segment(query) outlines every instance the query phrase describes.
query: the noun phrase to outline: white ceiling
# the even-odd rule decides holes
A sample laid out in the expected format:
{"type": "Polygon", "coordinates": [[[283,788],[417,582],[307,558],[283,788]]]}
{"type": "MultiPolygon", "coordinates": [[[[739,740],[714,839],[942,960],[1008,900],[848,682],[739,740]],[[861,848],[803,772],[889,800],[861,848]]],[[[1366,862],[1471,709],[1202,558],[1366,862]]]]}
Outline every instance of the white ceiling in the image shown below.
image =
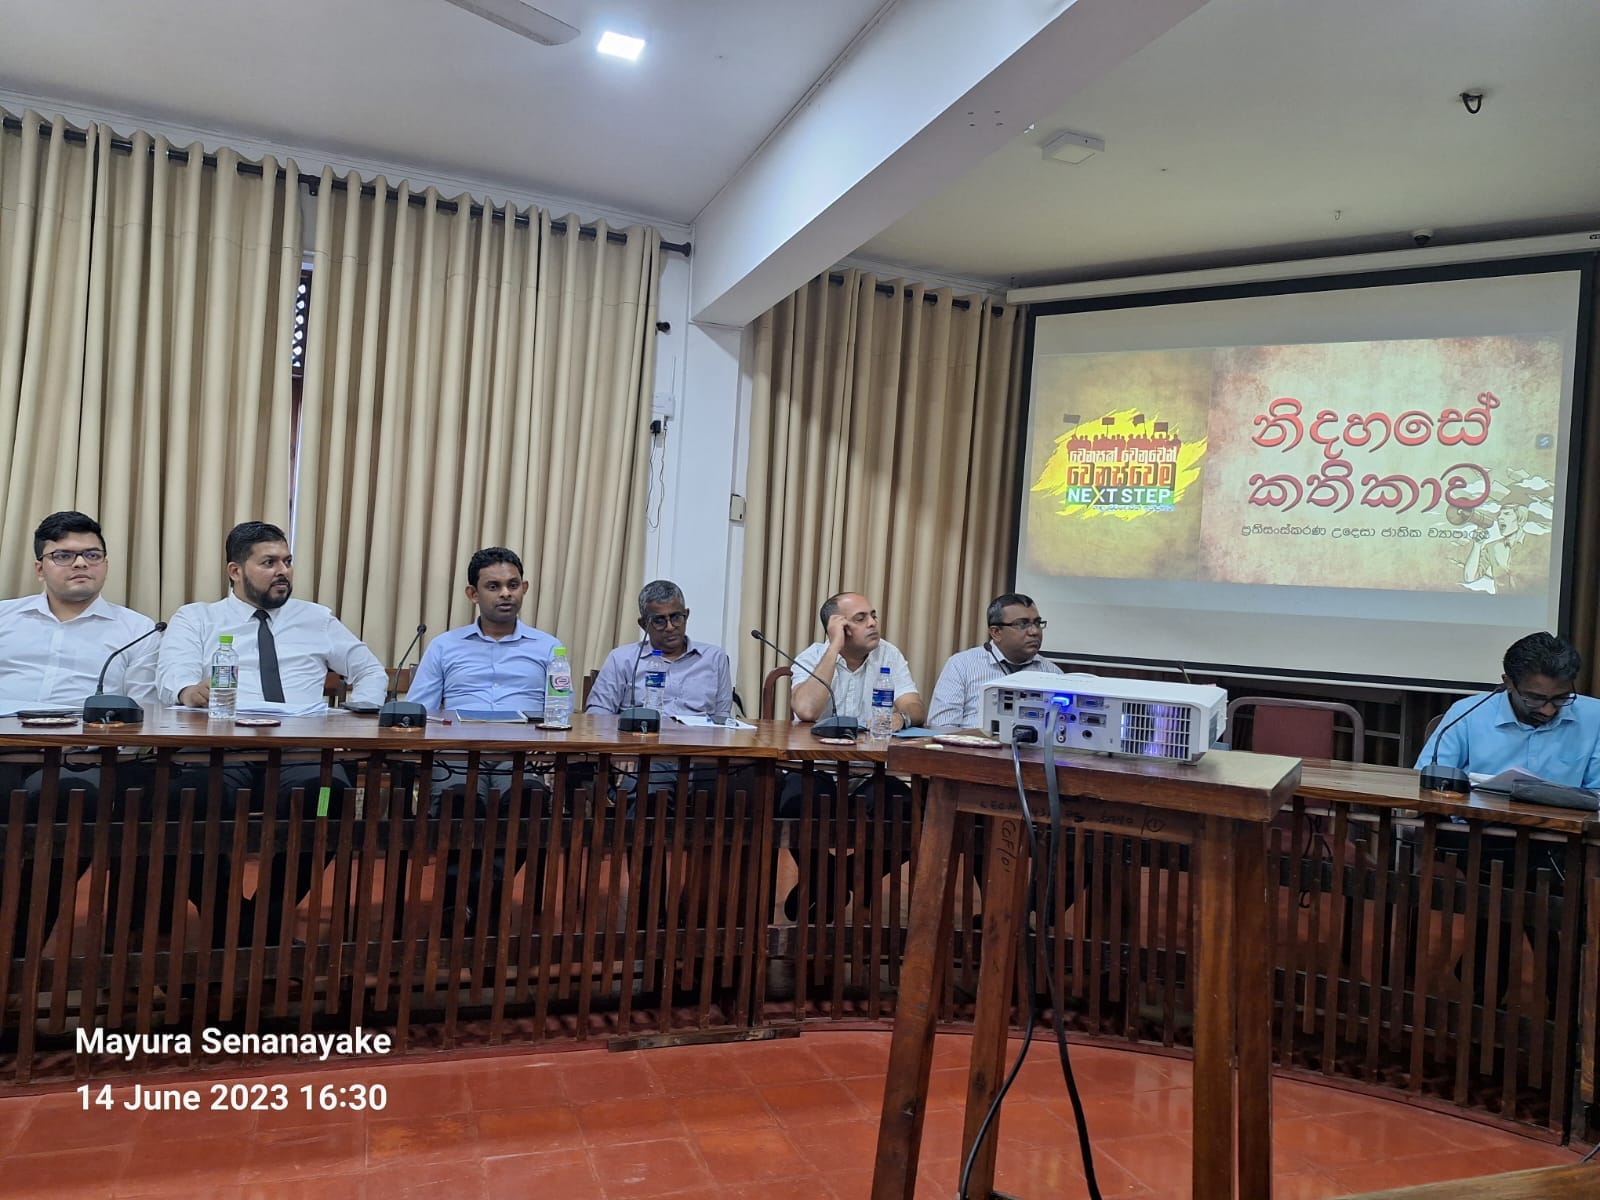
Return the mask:
{"type": "Polygon", "coordinates": [[[1439,243],[1600,227],[1600,2],[1585,0],[1214,0],[956,182],[914,209],[861,249],[870,259],[1027,283],[1411,245],[1410,231],[1433,226],[1439,243]],[[1077,167],[1044,161],[1039,147],[1064,128],[1103,136],[1107,150],[1077,167]],[[1487,92],[1481,113],[1468,116],[1456,94],[1476,86],[1487,92]]]}
{"type": "Polygon", "coordinates": [[[801,98],[880,7],[882,0],[539,0],[539,7],[584,31],[567,46],[543,47],[438,0],[0,0],[0,79],[9,90],[206,129],[244,134],[268,143],[316,149],[583,200],[678,224],[688,223],[801,98]],[[606,28],[648,39],[647,49],[636,64],[598,56],[593,45],[606,28]]]}
{"type": "MultiPolygon", "coordinates": [[[[904,216],[860,249],[859,256],[930,273],[1028,283],[1409,245],[1412,228],[1435,227],[1439,243],[1600,226],[1600,1],[1580,0],[1214,0],[935,196],[904,196],[904,216]],[[1108,149],[1076,168],[1042,160],[1038,146],[1066,127],[1103,136],[1108,149]],[[1467,116],[1455,95],[1468,86],[1487,89],[1482,114],[1467,116]]],[[[15,93],[302,148],[602,206],[681,226],[688,225],[884,7],[884,0],[540,0],[542,8],[584,30],[572,44],[546,49],[439,0],[0,0],[0,85],[15,93]],[[649,45],[637,65],[598,57],[592,45],[606,27],[645,37],[649,45]]],[[[884,88],[917,87],[917,79],[891,78],[884,88]]]]}

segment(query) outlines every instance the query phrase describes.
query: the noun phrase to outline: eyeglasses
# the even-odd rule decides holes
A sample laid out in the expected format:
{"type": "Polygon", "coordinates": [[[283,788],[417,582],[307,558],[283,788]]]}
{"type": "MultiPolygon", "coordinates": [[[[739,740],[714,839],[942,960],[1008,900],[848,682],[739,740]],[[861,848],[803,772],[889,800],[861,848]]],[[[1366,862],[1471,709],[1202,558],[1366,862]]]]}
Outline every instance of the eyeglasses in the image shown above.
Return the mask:
{"type": "Polygon", "coordinates": [[[92,548],[88,549],[76,550],[63,549],[46,552],[42,557],[60,568],[72,565],[80,556],[88,565],[97,565],[106,559],[106,553],[103,549],[92,548]]]}
{"type": "Polygon", "coordinates": [[[689,614],[683,610],[664,614],[653,614],[648,617],[648,622],[651,627],[657,629],[664,629],[670,626],[680,626],[686,623],[689,614]]]}
{"type": "Polygon", "coordinates": [[[1513,685],[1512,690],[1530,707],[1536,709],[1551,706],[1561,708],[1571,705],[1577,697],[1577,692],[1568,692],[1556,695],[1545,695],[1523,691],[1513,685]]]}
{"type": "Polygon", "coordinates": [[[996,627],[1009,628],[1014,628],[1022,630],[1035,629],[1043,632],[1047,627],[1048,622],[1044,619],[1021,619],[1004,622],[995,622],[996,627]]]}

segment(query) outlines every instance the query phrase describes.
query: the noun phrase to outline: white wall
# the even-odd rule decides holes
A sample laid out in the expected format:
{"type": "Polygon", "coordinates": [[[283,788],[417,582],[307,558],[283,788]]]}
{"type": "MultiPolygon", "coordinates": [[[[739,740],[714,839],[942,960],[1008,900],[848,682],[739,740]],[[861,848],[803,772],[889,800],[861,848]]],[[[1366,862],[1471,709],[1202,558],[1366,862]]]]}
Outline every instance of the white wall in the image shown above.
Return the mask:
{"type": "Polygon", "coordinates": [[[688,322],[692,263],[673,254],[664,262],[659,305],[660,319],[673,325],[670,333],[659,335],[657,346],[657,408],[671,406],[663,437],[654,440],[645,569],[646,578],[669,578],[680,585],[693,612],[690,635],[723,645],[737,664],[740,575],[733,560],[735,542],[742,548],[742,533],[728,517],[736,466],[744,460],[748,426],[740,420],[741,377],[740,368],[741,329],[688,322]]]}

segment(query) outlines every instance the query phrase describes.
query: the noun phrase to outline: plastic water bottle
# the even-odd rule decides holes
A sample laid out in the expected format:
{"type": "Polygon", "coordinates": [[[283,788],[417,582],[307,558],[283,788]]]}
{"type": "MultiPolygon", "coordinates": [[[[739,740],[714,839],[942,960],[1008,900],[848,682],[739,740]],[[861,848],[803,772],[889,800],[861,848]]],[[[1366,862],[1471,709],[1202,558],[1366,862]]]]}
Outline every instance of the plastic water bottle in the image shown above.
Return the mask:
{"type": "Polygon", "coordinates": [[[238,657],[233,648],[233,636],[224,634],[219,636],[219,644],[210,661],[208,715],[213,718],[234,718],[236,711],[238,675],[238,657]]]}
{"type": "Polygon", "coordinates": [[[870,726],[870,735],[875,738],[888,738],[893,731],[894,692],[890,667],[885,666],[880,668],[878,680],[872,694],[872,706],[870,726]]]}
{"type": "Polygon", "coordinates": [[[558,647],[555,651],[546,675],[546,692],[543,725],[548,728],[566,729],[571,727],[573,704],[572,672],[565,647],[558,647]]]}
{"type": "Polygon", "coordinates": [[[645,707],[661,710],[664,698],[666,675],[665,659],[662,651],[658,649],[653,651],[645,667],[643,701],[645,707]]]}

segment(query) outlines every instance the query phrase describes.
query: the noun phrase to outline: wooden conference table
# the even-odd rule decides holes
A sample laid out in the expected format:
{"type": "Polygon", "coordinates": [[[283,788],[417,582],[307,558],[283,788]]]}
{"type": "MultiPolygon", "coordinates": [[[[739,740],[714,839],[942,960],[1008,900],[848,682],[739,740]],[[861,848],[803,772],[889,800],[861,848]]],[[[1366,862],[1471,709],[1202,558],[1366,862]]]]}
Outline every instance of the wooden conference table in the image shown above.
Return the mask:
{"type": "MultiPolygon", "coordinates": [[[[762,721],[754,731],[667,726],[657,735],[620,734],[613,719],[580,716],[561,734],[525,725],[429,724],[423,731],[379,730],[374,718],[334,712],[257,730],[211,723],[202,715],[154,710],[137,730],[31,729],[0,719],[0,759],[21,756],[44,771],[36,815],[18,791],[0,806],[0,1077],[22,1083],[57,1072],[74,1024],[121,1030],[389,1027],[400,1046],[756,1035],[822,1021],[885,1026],[905,988],[909,901],[920,873],[933,759],[910,742],[825,746],[802,727],[762,721]],[[230,920],[220,945],[197,936],[203,901],[233,912],[270,857],[306,857],[328,865],[279,895],[288,934],[271,946],[230,920]],[[221,768],[241,755],[257,763],[262,791],[296,761],[348,774],[355,798],[318,820],[314,788],[282,814],[225,791],[221,768]],[[820,856],[849,847],[850,888],[831,908],[806,894],[820,856]],[[152,875],[200,872],[195,907],[132,883],[133,868],[147,861],[152,875]],[[69,859],[53,934],[39,910],[48,872],[37,870],[23,896],[20,866],[69,859]],[[436,805],[442,777],[461,787],[491,779],[501,803],[463,812],[436,805]],[[446,910],[438,883],[448,862],[490,902],[446,910]],[[115,802],[95,805],[71,783],[94,766],[115,802]],[[774,820],[782,780],[800,778],[799,816],[774,820]],[[226,860],[238,865],[229,895],[204,876],[226,860]],[[781,898],[798,876],[799,920],[786,920],[781,898]],[[897,800],[889,767],[910,778],[911,801],[897,800]],[[135,758],[142,772],[132,793],[117,783],[135,758]],[[464,920],[464,907],[497,914],[498,922],[464,920]]],[[[1594,1109],[1600,830],[1591,816],[1479,797],[1419,796],[1412,771],[1306,762],[1293,796],[1267,828],[1272,1051],[1277,1068],[1531,1127],[1557,1138],[1594,1109]],[[1520,932],[1464,973],[1456,964],[1483,923],[1520,932]],[[1532,865],[1547,845],[1563,865],[1565,887],[1532,865]]],[[[1189,951],[1203,952],[1208,924],[1179,848],[1135,827],[1099,832],[1091,884],[1117,902],[1072,909],[1066,922],[1030,920],[1029,951],[1062,989],[1078,1036],[1181,1053],[1206,986],[1189,951]]],[[[954,925],[932,1011],[945,1027],[971,1024],[983,952],[975,913],[992,901],[958,878],[954,925]]],[[[77,1077],[128,1073],[127,1062],[67,1055],[77,1077]]],[[[953,827],[956,847],[968,857],[982,846],[967,814],[953,827]]],[[[1202,773],[1250,758],[1214,752],[1199,764],[1202,773]]]]}

